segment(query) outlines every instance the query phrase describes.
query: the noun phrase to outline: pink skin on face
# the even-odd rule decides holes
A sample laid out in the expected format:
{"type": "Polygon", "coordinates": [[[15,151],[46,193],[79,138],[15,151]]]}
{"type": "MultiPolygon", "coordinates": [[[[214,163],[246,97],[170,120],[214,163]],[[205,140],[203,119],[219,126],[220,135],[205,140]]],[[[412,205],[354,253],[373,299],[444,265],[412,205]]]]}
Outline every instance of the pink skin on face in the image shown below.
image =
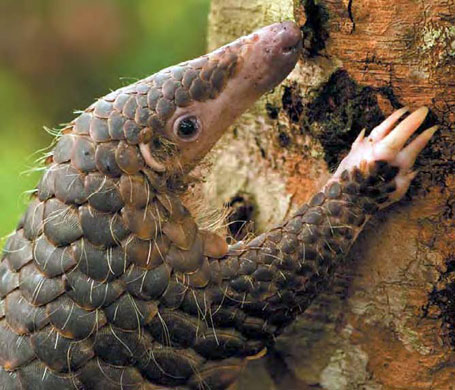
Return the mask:
{"type": "Polygon", "coordinates": [[[427,107],[422,107],[414,112],[401,122],[397,124],[398,120],[409,110],[406,107],[395,112],[373,130],[367,138],[364,129],[353,144],[350,152],[347,157],[343,159],[334,175],[330,181],[339,178],[344,170],[351,170],[356,167],[362,168],[376,161],[387,161],[390,165],[400,168],[395,180],[397,190],[389,196],[391,201],[380,206],[383,208],[402,198],[407,191],[411,182],[417,173],[411,170],[419,154],[425,147],[438,128],[438,126],[434,126],[426,130],[420,134],[411,142],[407,144],[409,139],[424,121],[429,111],[427,107]]]}

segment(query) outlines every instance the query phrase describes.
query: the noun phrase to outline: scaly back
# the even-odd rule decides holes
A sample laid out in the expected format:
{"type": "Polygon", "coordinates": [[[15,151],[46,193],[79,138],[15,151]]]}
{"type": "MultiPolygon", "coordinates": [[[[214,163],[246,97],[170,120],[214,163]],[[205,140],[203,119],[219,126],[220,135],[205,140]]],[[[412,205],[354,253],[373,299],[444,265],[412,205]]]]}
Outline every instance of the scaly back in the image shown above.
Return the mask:
{"type": "Polygon", "coordinates": [[[230,124],[263,93],[278,84],[296,64],[300,41],[300,31],[292,22],[270,26],[201,58],[172,67],[101,98],[63,130],[25,215],[6,245],[0,269],[0,389],[156,389],[162,386],[201,388],[213,377],[217,388],[223,388],[237,372],[209,366],[210,360],[194,348],[194,329],[204,330],[209,325],[206,318],[184,314],[183,305],[194,307],[193,290],[203,290],[209,283],[217,284],[211,268],[211,259],[226,255],[227,248],[224,239],[200,230],[178,197],[186,188],[185,176],[209,150],[230,124]],[[173,334],[181,335],[181,343],[174,343],[162,328],[173,328],[173,334]]]}

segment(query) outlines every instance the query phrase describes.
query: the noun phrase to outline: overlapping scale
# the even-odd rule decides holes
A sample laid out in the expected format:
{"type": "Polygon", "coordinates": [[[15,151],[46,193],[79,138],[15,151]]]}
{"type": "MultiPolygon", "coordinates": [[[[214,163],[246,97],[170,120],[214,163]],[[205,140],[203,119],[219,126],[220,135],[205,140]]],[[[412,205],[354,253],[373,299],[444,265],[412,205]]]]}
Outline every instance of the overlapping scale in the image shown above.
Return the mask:
{"type": "Polygon", "coordinates": [[[163,223],[162,230],[165,235],[178,247],[183,250],[190,250],[194,245],[194,241],[199,240],[196,236],[198,229],[196,224],[191,216],[189,216],[179,221],[175,221],[171,219],[163,223]]]}
{"type": "Polygon", "coordinates": [[[133,266],[121,277],[122,280],[126,286],[127,291],[135,297],[146,300],[154,300],[160,298],[163,293],[167,288],[170,280],[171,270],[164,264],[162,264],[155,268],[148,270],[139,267],[133,266]]]}
{"type": "Polygon", "coordinates": [[[129,294],[124,294],[109,306],[104,309],[104,311],[110,323],[121,329],[128,330],[137,330],[151,322],[158,313],[158,302],[148,300],[148,301],[137,299],[129,294]]]}
{"type": "Polygon", "coordinates": [[[92,119],[92,114],[88,112],[86,112],[81,114],[78,118],[76,118],[74,122],[73,131],[78,134],[88,135],[90,130],[90,123],[92,119]]]}
{"type": "Polygon", "coordinates": [[[3,390],[23,390],[23,388],[19,381],[18,377],[17,372],[13,372],[7,371],[1,367],[0,368],[0,382],[1,386],[0,389],[3,390]]]}
{"type": "Polygon", "coordinates": [[[88,137],[77,137],[74,143],[73,154],[71,160],[71,164],[77,169],[83,172],[90,172],[96,170],[96,158],[95,160],[96,144],[88,137]]]}
{"type": "Polygon", "coordinates": [[[31,342],[34,352],[39,360],[40,360],[53,371],[65,373],[75,371],[82,366],[94,356],[93,346],[90,340],[75,341],[74,338],[66,338],[52,327],[48,327],[33,334],[31,338],[31,342]]]}
{"type": "Polygon", "coordinates": [[[138,369],[131,367],[117,367],[106,363],[99,359],[95,358],[87,362],[80,371],[80,376],[78,377],[85,387],[85,389],[96,390],[148,390],[148,388],[143,377],[138,369]]]}
{"type": "Polygon", "coordinates": [[[35,263],[30,263],[30,264],[21,269],[19,276],[19,288],[24,298],[30,303],[38,306],[45,305],[52,301],[65,292],[64,281],[60,278],[48,278],[39,272],[39,270],[35,263]]]}
{"type": "Polygon", "coordinates": [[[85,179],[85,190],[88,195],[87,199],[90,206],[97,210],[108,213],[114,213],[120,210],[124,204],[118,188],[118,182],[111,178],[99,173],[90,173],[85,179]]]}
{"type": "Polygon", "coordinates": [[[185,385],[190,377],[199,370],[204,361],[202,358],[190,349],[182,350],[178,350],[157,345],[150,351],[150,357],[143,359],[140,363],[140,368],[145,377],[154,383],[167,386],[174,386],[185,385]]]}
{"type": "Polygon", "coordinates": [[[93,347],[95,354],[105,362],[117,366],[129,366],[133,362],[149,358],[148,352],[151,350],[152,344],[150,336],[146,333],[125,331],[113,326],[107,326],[97,331],[93,347]]]}
{"type": "Polygon", "coordinates": [[[76,263],[73,256],[71,246],[58,247],[53,244],[42,234],[34,243],[33,254],[35,262],[41,273],[50,278],[63,274],[75,265],[76,263]]]}
{"type": "Polygon", "coordinates": [[[45,308],[36,306],[28,302],[22,295],[20,291],[16,290],[7,296],[5,300],[5,305],[6,321],[11,328],[16,333],[22,335],[31,333],[41,329],[49,322],[49,320],[46,314],[45,308]]]}
{"type": "Polygon", "coordinates": [[[129,261],[142,268],[151,269],[155,268],[161,264],[162,264],[169,250],[170,242],[166,236],[159,234],[154,240],[143,240],[133,235],[123,242],[123,249],[124,247],[126,257],[129,261]]]}
{"type": "Polygon", "coordinates": [[[35,361],[25,366],[19,370],[18,375],[20,382],[25,389],[42,390],[84,390],[84,386],[79,380],[77,375],[73,374],[66,374],[58,375],[53,372],[43,363],[36,359],[35,361]]]}
{"type": "Polygon", "coordinates": [[[39,182],[37,188],[37,193],[39,200],[44,201],[49,199],[55,195],[55,173],[58,166],[57,164],[53,165],[50,165],[44,173],[39,182]]]}
{"type": "Polygon", "coordinates": [[[227,359],[220,362],[208,362],[203,368],[198,370],[197,374],[193,375],[188,382],[190,389],[198,390],[204,386],[211,389],[215,389],[219,390],[224,389],[231,385],[239,376],[243,368],[245,363],[238,359],[227,359]]]}
{"type": "Polygon", "coordinates": [[[228,250],[228,246],[225,238],[214,233],[209,231],[200,231],[201,236],[203,240],[203,244],[204,250],[203,252],[205,256],[213,258],[222,258],[227,254],[228,250]]]}
{"type": "Polygon", "coordinates": [[[10,269],[9,263],[5,260],[0,263],[0,297],[4,297],[12,291],[19,287],[19,274],[10,269]]]}
{"type": "Polygon", "coordinates": [[[211,360],[219,360],[237,356],[246,356],[252,352],[248,350],[247,343],[247,339],[238,332],[233,330],[210,330],[203,334],[200,335],[194,347],[197,352],[204,357],[211,360]]]}
{"type": "Polygon", "coordinates": [[[9,371],[14,370],[25,365],[34,358],[34,353],[30,341],[28,337],[24,337],[15,333],[5,320],[0,320],[0,365],[5,369],[9,371]]]}
{"type": "Polygon", "coordinates": [[[95,163],[98,171],[105,175],[109,177],[118,177],[122,175],[122,171],[117,163],[116,159],[117,143],[113,142],[106,142],[97,146],[95,154],[95,163]]]}
{"type": "Polygon", "coordinates": [[[121,212],[125,226],[139,238],[145,240],[156,239],[160,233],[162,229],[163,220],[165,219],[166,215],[165,211],[159,202],[150,202],[143,208],[137,208],[132,205],[126,205],[121,212]]]}
{"type": "Polygon", "coordinates": [[[33,257],[32,250],[32,243],[24,237],[24,230],[19,230],[14,233],[7,241],[5,245],[4,252],[6,256],[6,260],[11,268],[16,271],[20,270],[24,266],[28,263],[32,261],[33,257]]]}
{"type": "Polygon", "coordinates": [[[122,275],[128,267],[129,263],[127,256],[126,257],[124,251],[120,246],[104,248],[96,247],[87,240],[81,239],[73,244],[74,261],[77,265],[78,269],[91,278],[99,282],[110,281],[122,275]]]}
{"type": "Polygon", "coordinates": [[[109,305],[113,302],[125,291],[125,287],[124,283],[117,279],[110,282],[99,282],[89,277],[78,270],[76,270],[67,274],[65,281],[66,294],[70,297],[80,306],[88,310],[92,310],[98,308],[109,305]]]}
{"type": "Polygon", "coordinates": [[[212,269],[207,258],[203,256],[201,265],[195,272],[184,274],[186,273],[176,273],[178,280],[184,285],[188,286],[192,288],[205,288],[209,283],[212,279],[212,274],[211,276],[212,269]]]}
{"type": "Polygon", "coordinates": [[[62,165],[55,169],[55,196],[61,201],[66,204],[82,204],[86,202],[87,195],[84,186],[84,178],[78,170],[71,166],[63,163],[62,165]]]}
{"type": "Polygon", "coordinates": [[[129,234],[128,227],[123,221],[122,217],[118,214],[103,213],[89,206],[82,206],[79,208],[80,220],[80,224],[82,233],[77,238],[82,236],[95,245],[105,247],[117,246],[129,234]]]}
{"type": "Polygon", "coordinates": [[[124,173],[132,175],[138,173],[144,166],[144,161],[141,155],[137,146],[130,145],[122,141],[121,140],[116,149],[115,156],[116,162],[118,166],[124,173]]]}
{"type": "Polygon", "coordinates": [[[104,119],[110,118],[109,117],[113,110],[113,105],[112,103],[107,101],[106,99],[102,98],[103,99],[99,99],[94,105],[94,109],[93,112],[96,117],[104,119]]]}
{"type": "Polygon", "coordinates": [[[206,324],[196,317],[177,311],[165,309],[162,309],[159,316],[155,316],[148,326],[147,328],[152,336],[163,345],[172,345],[178,348],[188,348],[194,345],[195,341],[199,334],[204,333],[206,328],[206,324]]]}
{"type": "Polygon", "coordinates": [[[145,208],[154,198],[154,194],[152,189],[149,184],[148,180],[142,175],[123,175],[120,180],[119,185],[119,190],[124,203],[131,207],[139,209],[145,208]]]}
{"type": "Polygon", "coordinates": [[[26,212],[24,220],[24,234],[25,238],[31,241],[37,238],[42,233],[44,225],[44,202],[42,202],[38,199],[34,199],[30,204],[26,212]]]}
{"type": "Polygon", "coordinates": [[[44,232],[47,238],[54,244],[58,246],[65,246],[79,239],[83,234],[81,223],[79,217],[78,208],[66,204],[54,198],[47,201],[45,205],[44,218],[44,232]]]}
{"type": "Polygon", "coordinates": [[[191,247],[187,250],[183,250],[176,246],[175,244],[171,246],[169,251],[166,256],[165,261],[174,269],[179,272],[185,273],[194,272],[198,270],[202,266],[204,258],[203,253],[203,243],[202,238],[198,235],[194,240],[191,247]]]}
{"type": "MultiPolygon", "coordinates": [[[[114,103],[114,106],[117,110],[110,115],[108,119],[108,124],[109,134],[111,139],[116,141],[124,139],[124,135],[123,128],[125,121],[126,123],[126,118],[121,114],[121,110],[122,109],[118,110],[118,104],[117,107],[114,103]]],[[[121,98],[117,98],[116,102],[121,100],[121,98]]],[[[126,96],[125,94],[120,96],[126,96]]]]}
{"type": "Polygon", "coordinates": [[[85,339],[102,327],[106,324],[106,319],[102,311],[84,309],[79,306],[71,299],[67,297],[62,297],[47,306],[47,314],[51,323],[58,333],[70,339],[80,340],[85,339]]]}
{"type": "Polygon", "coordinates": [[[108,123],[106,119],[95,116],[96,117],[93,117],[90,123],[90,128],[89,133],[91,138],[96,142],[106,142],[110,140],[109,130],[108,127],[108,123]]]}
{"type": "Polygon", "coordinates": [[[177,280],[171,280],[168,284],[166,289],[162,295],[160,301],[162,305],[170,309],[178,309],[184,300],[186,295],[189,291],[189,288],[177,280]]]}

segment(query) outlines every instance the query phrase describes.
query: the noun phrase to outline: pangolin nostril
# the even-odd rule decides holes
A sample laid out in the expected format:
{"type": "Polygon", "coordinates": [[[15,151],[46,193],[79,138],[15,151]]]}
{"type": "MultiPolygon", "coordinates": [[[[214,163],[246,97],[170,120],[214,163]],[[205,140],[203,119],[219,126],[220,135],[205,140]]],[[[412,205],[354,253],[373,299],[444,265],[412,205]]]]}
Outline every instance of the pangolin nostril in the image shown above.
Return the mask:
{"type": "Polygon", "coordinates": [[[297,49],[298,43],[297,45],[284,47],[282,51],[286,54],[290,53],[294,53],[297,49]]]}

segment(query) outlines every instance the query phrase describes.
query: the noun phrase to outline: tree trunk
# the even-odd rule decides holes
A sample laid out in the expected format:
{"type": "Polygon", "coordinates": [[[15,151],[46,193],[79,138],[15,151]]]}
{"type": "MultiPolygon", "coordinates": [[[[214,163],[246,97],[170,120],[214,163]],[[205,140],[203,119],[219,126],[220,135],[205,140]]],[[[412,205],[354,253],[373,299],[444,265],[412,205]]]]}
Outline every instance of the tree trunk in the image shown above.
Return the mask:
{"type": "MultiPolygon", "coordinates": [[[[248,0],[213,0],[210,21],[209,45],[212,49],[260,26],[284,19],[295,19],[303,28],[305,48],[298,66],[282,86],[259,102],[224,139],[212,155],[212,170],[203,189],[216,207],[229,202],[237,211],[236,217],[253,219],[255,232],[263,231],[286,216],[318,188],[343,157],[362,128],[371,129],[396,108],[407,105],[413,108],[427,104],[432,110],[427,126],[434,122],[442,124],[441,130],[417,162],[420,172],[405,200],[374,219],[361,236],[351,253],[344,269],[339,272],[331,290],[321,297],[280,336],[266,358],[251,362],[237,389],[418,390],[455,390],[455,227],[453,220],[455,197],[455,138],[453,134],[455,117],[455,0],[248,0]]],[[[246,234],[238,229],[232,234],[246,234]]]]}

